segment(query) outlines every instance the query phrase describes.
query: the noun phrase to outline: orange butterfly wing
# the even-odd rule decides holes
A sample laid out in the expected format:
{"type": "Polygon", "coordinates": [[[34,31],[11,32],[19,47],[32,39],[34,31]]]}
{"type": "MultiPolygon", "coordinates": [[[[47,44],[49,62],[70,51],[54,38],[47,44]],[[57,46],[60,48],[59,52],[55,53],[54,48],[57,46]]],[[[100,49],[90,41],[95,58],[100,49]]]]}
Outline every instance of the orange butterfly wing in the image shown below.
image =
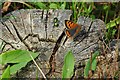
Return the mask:
{"type": "Polygon", "coordinates": [[[78,27],[80,25],[73,23],[75,22],[73,22],[69,20],[65,20],[65,25],[67,28],[68,29],[72,29],[78,27]]]}
{"type": "Polygon", "coordinates": [[[81,29],[81,26],[77,24],[72,22],[73,21],[67,20],[65,20],[65,25],[67,29],[66,28],[65,32],[68,38],[69,37],[73,37],[73,38],[78,34],[81,29]]]}
{"type": "Polygon", "coordinates": [[[72,37],[72,36],[69,31],[70,30],[66,30],[65,32],[67,36],[68,37],[72,37]]]}

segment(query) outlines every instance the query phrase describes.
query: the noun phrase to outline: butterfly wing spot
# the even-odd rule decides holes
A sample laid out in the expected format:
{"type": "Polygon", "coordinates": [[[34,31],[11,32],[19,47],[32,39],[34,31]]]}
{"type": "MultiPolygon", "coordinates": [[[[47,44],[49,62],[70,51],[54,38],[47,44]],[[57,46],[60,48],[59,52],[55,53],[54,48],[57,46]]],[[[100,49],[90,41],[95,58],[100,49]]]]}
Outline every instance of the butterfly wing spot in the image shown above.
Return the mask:
{"type": "Polygon", "coordinates": [[[68,24],[71,24],[73,22],[69,21],[68,20],[68,24]]]}
{"type": "Polygon", "coordinates": [[[66,25],[67,23],[67,28],[70,29],[71,29],[71,23],[72,22],[68,21],[67,21],[66,25]]]}
{"type": "Polygon", "coordinates": [[[71,29],[71,24],[68,24],[69,29],[71,29]]]}
{"type": "Polygon", "coordinates": [[[71,21],[65,21],[66,26],[68,29],[72,29],[76,27],[76,24],[71,21]]]}

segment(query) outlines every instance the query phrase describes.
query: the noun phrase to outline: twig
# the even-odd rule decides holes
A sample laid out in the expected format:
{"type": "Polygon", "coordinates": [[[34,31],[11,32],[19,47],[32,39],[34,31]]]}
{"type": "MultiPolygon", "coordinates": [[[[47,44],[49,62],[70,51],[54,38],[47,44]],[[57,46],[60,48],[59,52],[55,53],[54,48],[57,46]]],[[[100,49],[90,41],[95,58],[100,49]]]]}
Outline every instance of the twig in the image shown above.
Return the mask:
{"type": "Polygon", "coordinates": [[[44,78],[46,80],[47,80],[46,76],[45,75],[41,69],[36,62],[30,53],[29,54],[33,61],[36,66],[44,78]]]}

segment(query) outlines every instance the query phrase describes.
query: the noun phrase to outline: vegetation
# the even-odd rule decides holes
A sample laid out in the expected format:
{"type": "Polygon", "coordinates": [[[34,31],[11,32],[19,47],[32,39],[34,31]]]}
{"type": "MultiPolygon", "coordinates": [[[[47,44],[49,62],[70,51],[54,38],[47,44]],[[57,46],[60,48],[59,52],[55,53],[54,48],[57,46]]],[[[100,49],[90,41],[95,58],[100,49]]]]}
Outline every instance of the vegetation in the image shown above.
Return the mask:
{"type": "MultiPolygon", "coordinates": [[[[46,10],[53,9],[60,9],[64,10],[69,9],[73,11],[71,18],[72,21],[77,22],[78,17],[80,16],[84,16],[89,17],[93,19],[100,19],[104,21],[106,25],[107,31],[106,30],[105,40],[106,44],[110,44],[108,43],[113,39],[120,39],[120,9],[119,11],[120,6],[120,2],[73,2],[75,1],[71,2],[25,2],[19,1],[21,2],[8,2],[0,3],[0,4],[2,7],[2,16],[3,16],[8,13],[17,9],[48,9],[46,10]]],[[[24,50],[12,50],[14,51],[10,51],[3,53],[1,53],[0,58],[0,64],[5,65],[7,64],[7,68],[5,69],[3,75],[2,73],[1,79],[8,78],[10,78],[10,74],[14,74],[19,70],[27,65],[28,62],[35,59],[38,55],[32,52],[31,52],[24,50]],[[30,57],[29,53],[32,55],[33,59],[30,57]],[[9,65],[11,62],[12,66],[9,65]],[[16,52],[17,54],[17,55],[15,54],[16,52]],[[19,57],[16,56],[20,55],[19,56],[19,57]]],[[[87,62],[85,67],[84,70],[84,77],[87,78],[92,78],[91,74],[92,75],[94,75],[94,73],[101,74],[100,73],[101,70],[98,69],[102,68],[102,62],[106,61],[107,62],[103,64],[105,65],[113,66],[109,61],[105,60],[100,61],[98,60],[98,56],[100,56],[100,52],[96,51],[87,62]],[[97,68],[98,64],[100,66],[97,68]],[[94,72],[93,74],[92,71],[94,72]]],[[[74,56],[73,56],[71,51],[67,53],[64,60],[64,64],[63,69],[62,78],[71,78],[74,74],[74,64],[75,66],[74,60],[74,56]],[[66,70],[71,69],[68,71],[66,70]]],[[[114,72],[112,79],[113,78],[118,79],[120,74],[120,69],[115,69],[114,72]]],[[[106,74],[105,78],[109,77],[109,74],[113,72],[109,71],[110,70],[115,68],[113,67],[109,68],[106,66],[104,67],[107,68],[109,69],[107,73],[107,69],[106,70],[106,74]]],[[[119,52],[116,48],[116,56],[117,57],[113,58],[115,64],[114,65],[115,66],[117,66],[118,58],[117,53],[119,52]]],[[[104,51],[109,53],[108,48],[105,46],[106,47],[104,51]]],[[[0,50],[4,50],[2,48],[3,43],[1,44],[0,45],[0,50]]],[[[107,56],[103,57],[106,58],[107,58],[107,56]]]]}

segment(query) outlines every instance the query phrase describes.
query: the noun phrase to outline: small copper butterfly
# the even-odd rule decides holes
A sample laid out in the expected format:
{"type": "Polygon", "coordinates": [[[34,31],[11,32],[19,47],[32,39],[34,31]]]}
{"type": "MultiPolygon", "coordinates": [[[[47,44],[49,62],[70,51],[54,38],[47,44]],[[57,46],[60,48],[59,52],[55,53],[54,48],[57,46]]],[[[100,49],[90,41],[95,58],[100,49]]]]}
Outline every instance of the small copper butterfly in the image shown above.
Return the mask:
{"type": "Polygon", "coordinates": [[[80,25],[73,22],[69,20],[65,20],[65,27],[66,25],[65,34],[66,34],[68,38],[75,38],[77,35],[81,30],[81,26],[80,25]]]}

